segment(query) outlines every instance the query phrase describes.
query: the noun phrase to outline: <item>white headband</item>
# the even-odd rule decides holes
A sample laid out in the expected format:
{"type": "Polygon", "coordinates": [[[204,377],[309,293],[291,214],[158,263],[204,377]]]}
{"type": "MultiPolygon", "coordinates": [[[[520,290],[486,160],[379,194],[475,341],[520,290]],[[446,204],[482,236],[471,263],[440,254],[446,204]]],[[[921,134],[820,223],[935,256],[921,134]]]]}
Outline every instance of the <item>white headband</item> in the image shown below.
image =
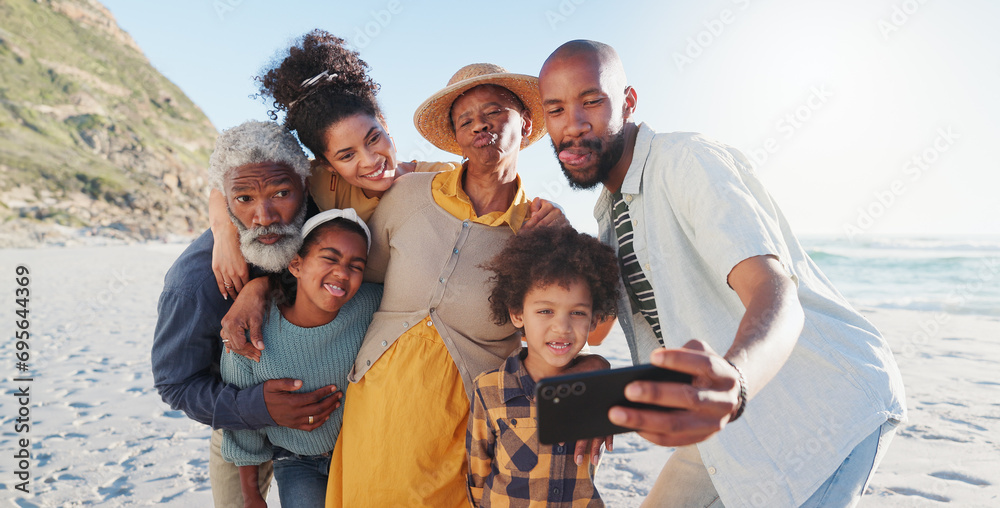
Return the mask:
{"type": "Polygon", "coordinates": [[[365,222],[359,217],[354,208],[348,208],[344,209],[331,209],[320,213],[307,220],[303,226],[301,236],[304,240],[310,232],[322,224],[338,218],[342,218],[357,223],[364,231],[366,235],[367,248],[370,249],[371,241],[371,234],[369,229],[365,222]]]}

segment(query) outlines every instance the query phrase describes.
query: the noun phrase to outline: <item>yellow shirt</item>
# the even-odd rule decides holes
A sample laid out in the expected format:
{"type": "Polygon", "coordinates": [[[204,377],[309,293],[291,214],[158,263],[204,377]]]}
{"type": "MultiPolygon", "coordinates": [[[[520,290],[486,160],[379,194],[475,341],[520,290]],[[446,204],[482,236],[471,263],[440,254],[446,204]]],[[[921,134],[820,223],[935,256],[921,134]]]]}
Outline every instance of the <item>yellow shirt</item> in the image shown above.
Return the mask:
{"type": "MultiPolygon", "coordinates": [[[[400,336],[357,383],[349,385],[346,392],[342,427],[331,461],[326,507],[389,506],[444,508],[468,507],[466,437],[470,406],[461,375],[429,315],[400,336]],[[365,469],[351,469],[357,463],[366,463],[365,469]],[[378,471],[379,476],[373,479],[366,471],[378,471]]],[[[518,176],[518,188],[511,206],[504,212],[495,212],[478,217],[461,185],[462,170],[443,172],[433,178],[432,193],[436,203],[457,218],[492,226],[509,226],[516,233],[530,212],[530,202],[525,196],[518,176]]],[[[470,316],[471,319],[489,319],[485,316],[470,316]]]]}
{"type": "MultiPolygon", "coordinates": [[[[376,197],[367,198],[362,188],[350,184],[336,173],[331,170],[329,166],[318,161],[312,161],[311,174],[308,180],[309,193],[321,211],[332,209],[354,208],[361,220],[368,221],[375,209],[380,198],[376,197]]],[[[450,162],[428,162],[416,161],[416,167],[415,172],[428,172],[449,171],[460,167],[458,163],[450,162]]]]}
{"type": "Polygon", "coordinates": [[[516,235],[524,221],[530,216],[530,202],[526,197],[522,187],[520,176],[516,177],[517,191],[510,207],[504,212],[498,211],[489,213],[481,217],[477,216],[470,199],[461,185],[462,177],[467,169],[463,166],[459,171],[448,171],[435,176],[432,185],[432,191],[435,202],[444,209],[460,220],[468,220],[485,225],[492,226],[507,224],[516,235]]]}

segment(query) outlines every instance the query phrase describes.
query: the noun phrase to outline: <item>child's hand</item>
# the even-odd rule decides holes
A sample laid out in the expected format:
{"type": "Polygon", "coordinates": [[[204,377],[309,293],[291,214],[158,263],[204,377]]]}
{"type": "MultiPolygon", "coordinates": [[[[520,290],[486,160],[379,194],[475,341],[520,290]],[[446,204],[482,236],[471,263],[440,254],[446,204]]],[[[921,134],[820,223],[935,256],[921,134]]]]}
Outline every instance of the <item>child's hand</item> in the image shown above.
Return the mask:
{"type": "Polygon", "coordinates": [[[263,498],[259,496],[254,499],[245,499],[243,504],[244,508],[267,508],[267,503],[263,498]]]}
{"type": "Polygon", "coordinates": [[[578,466],[583,465],[586,455],[591,455],[591,462],[595,467],[599,464],[602,453],[601,450],[601,444],[604,443],[607,451],[612,451],[613,447],[613,435],[609,436],[590,439],[579,440],[576,445],[575,452],[575,462],[578,466]]]}
{"type": "Polygon", "coordinates": [[[266,508],[266,503],[259,490],[259,466],[255,465],[238,466],[241,491],[242,495],[244,508],[266,508]]]}

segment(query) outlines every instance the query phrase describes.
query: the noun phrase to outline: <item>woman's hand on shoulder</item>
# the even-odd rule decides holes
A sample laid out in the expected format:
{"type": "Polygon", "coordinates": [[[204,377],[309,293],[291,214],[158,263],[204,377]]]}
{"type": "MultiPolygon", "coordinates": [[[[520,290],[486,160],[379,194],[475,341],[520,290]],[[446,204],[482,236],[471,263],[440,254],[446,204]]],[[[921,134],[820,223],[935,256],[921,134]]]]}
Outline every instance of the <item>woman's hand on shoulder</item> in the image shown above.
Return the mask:
{"type": "Polygon", "coordinates": [[[407,162],[399,162],[396,168],[395,179],[406,174],[415,172],[417,168],[417,165],[415,161],[411,161],[407,162]]]}
{"type": "Polygon", "coordinates": [[[213,236],[212,269],[221,295],[225,298],[235,298],[249,280],[249,270],[240,248],[239,241],[239,236],[235,226],[230,219],[224,196],[217,190],[213,189],[210,196],[209,211],[211,228],[213,236]]]}
{"type": "Polygon", "coordinates": [[[240,248],[238,239],[234,235],[222,234],[215,238],[212,256],[212,269],[221,294],[225,298],[236,298],[248,281],[249,277],[249,270],[240,248]]]}
{"type": "Polygon", "coordinates": [[[530,209],[530,218],[523,224],[522,229],[528,230],[534,227],[547,226],[569,226],[570,224],[563,211],[559,206],[552,202],[541,198],[537,197],[531,201],[530,209]]]}

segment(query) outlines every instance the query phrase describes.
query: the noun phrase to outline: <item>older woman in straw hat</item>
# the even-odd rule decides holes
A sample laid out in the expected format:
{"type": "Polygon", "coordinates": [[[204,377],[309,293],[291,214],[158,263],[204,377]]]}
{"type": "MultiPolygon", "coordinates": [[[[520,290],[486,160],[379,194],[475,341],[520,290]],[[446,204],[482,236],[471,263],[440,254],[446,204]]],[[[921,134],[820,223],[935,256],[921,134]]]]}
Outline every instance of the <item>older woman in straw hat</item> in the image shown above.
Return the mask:
{"type": "Polygon", "coordinates": [[[326,506],[429,506],[437,508],[467,506],[465,438],[473,379],[482,372],[496,368],[520,344],[513,325],[497,326],[488,317],[487,272],[480,267],[500,250],[505,240],[529,224],[533,205],[526,197],[517,172],[518,152],[543,136],[544,132],[536,77],[509,73],[494,64],[473,64],[458,70],[446,87],[426,100],[414,114],[419,132],[437,147],[464,157],[461,170],[432,174],[415,173],[401,177],[385,195],[371,219],[373,242],[365,278],[386,282],[383,301],[370,326],[352,372],[345,400],[344,424],[331,465],[326,506]]]}

